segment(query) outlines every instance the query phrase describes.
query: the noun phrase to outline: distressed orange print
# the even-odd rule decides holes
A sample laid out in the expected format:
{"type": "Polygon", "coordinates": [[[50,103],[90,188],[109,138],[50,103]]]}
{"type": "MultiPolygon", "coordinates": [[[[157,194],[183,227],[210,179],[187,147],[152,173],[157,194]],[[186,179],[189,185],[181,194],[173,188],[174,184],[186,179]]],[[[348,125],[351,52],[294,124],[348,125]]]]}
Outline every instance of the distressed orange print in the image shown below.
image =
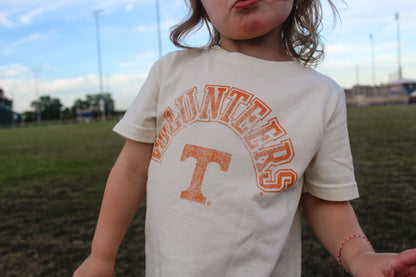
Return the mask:
{"type": "MultiPolygon", "coordinates": [[[[269,106],[253,94],[238,88],[219,85],[206,85],[200,93],[196,86],[176,97],[174,106],[168,106],[164,111],[164,117],[166,121],[161,127],[154,145],[152,159],[157,162],[162,162],[163,157],[168,148],[173,137],[187,127],[195,123],[217,123],[227,127],[240,138],[242,143],[250,155],[256,175],[257,185],[262,192],[278,193],[292,186],[297,180],[297,173],[292,169],[286,169],[281,167],[291,162],[295,156],[291,139],[287,137],[287,132],[281,125],[276,117],[268,117],[272,110],[269,106]]],[[[206,168],[210,162],[221,163],[214,156],[221,156],[224,152],[197,146],[185,146],[181,161],[191,157],[195,158],[197,162],[192,180],[191,186],[181,194],[182,198],[209,205],[202,193],[201,188],[206,168]]]]}
{"type": "Polygon", "coordinates": [[[196,95],[197,91],[195,87],[176,99],[176,104],[179,108],[181,117],[184,124],[186,125],[190,123],[196,119],[198,113],[197,108],[197,104],[196,95]]]}
{"type": "Polygon", "coordinates": [[[266,117],[271,111],[271,109],[258,99],[254,99],[250,104],[251,104],[237,119],[232,125],[239,133],[244,134],[251,130],[256,126],[258,122],[266,117]]]}
{"type": "Polygon", "coordinates": [[[189,188],[186,190],[181,192],[180,198],[203,204],[210,204],[205,197],[202,192],[202,186],[206,171],[207,168],[210,163],[217,163],[220,167],[221,171],[227,172],[231,161],[231,154],[213,149],[192,145],[186,144],[185,146],[180,160],[183,161],[187,160],[189,158],[194,158],[196,162],[191,182],[189,188]]]}
{"type": "Polygon", "coordinates": [[[175,119],[172,111],[170,107],[169,107],[165,110],[164,115],[164,117],[167,121],[168,123],[169,131],[171,134],[175,134],[176,133],[181,129],[182,125],[181,121],[175,119]]]}
{"type": "Polygon", "coordinates": [[[248,134],[244,136],[244,139],[250,149],[254,150],[257,149],[264,148],[264,145],[267,145],[274,141],[276,141],[286,134],[285,130],[282,128],[276,118],[273,118],[264,125],[248,134]]]}
{"type": "Polygon", "coordinates": [[[290,140],[286,140],[278,144],[266,149],[254,152],[254,158],[256,162],[256,166],[259,172],[262,172],[270,169],[271,166],[276,167],[283,164],[290,162],[294,156],[292,145],[290,140]]]}
{"type": "Polygon", "coordinates": [[[272,192],[277,193],[289,188],[296,182],[297,178],[297,173],[291,169],[285,169],[283,170],[279,170],[273,174],[269,172],[264,173],[260,176],[259,181],[260,179],[260,183],[259,185],[262,190],[266,192],[272,192]]]}
{"type": "Polygon", "coordinates": [[[241,104],[248,104],[252,97],[252,95],[242,90],[234,88],[233,87],[227,95],[225,99],[229,100],[229,104],[226,107],[224,111],[221,115],[220,120],[226,123],[230,122],[230,118],[231,116],[241,104]]]}
{"type": "Polygon", "coordinates": [[[200,119],[209,121],[216,120],[222,107],[221,107],[224,102],[224,98],[230,87],[222,87],[206,86],[205,91],[204,97],[202,102],[201,109],[199,117],[200,119]]]}

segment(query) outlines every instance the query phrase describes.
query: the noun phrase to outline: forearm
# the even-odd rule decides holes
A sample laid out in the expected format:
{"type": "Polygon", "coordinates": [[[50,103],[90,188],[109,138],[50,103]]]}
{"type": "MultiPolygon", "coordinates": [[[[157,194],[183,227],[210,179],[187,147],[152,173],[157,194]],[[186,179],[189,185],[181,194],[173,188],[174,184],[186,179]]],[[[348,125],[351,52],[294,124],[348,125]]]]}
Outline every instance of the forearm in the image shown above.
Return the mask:
{"type": "Polygon", "coordinates": [[[107,183],[99,217],[92,245],[92,254],[106,260],[111,260],[115,259],[119,246],[130,223],[141,201],[144,191],[145,184],[132,183],[124,181],[116,181],[113,179],[120,179],[110,175],[107,183]]]}
{"type": "MultiPolygon", "coordinates": [[[[345,239],[351,235],[364,235],[356,216],[349,202],[336,202],[321,200],[307,193],[302,196],[302,204],[303,212],[314,232],[317,237],[334,258],[337,258],[340,245],[345,239]]],[[[369,242],[359,237],[348,241],[344,246],[342,250],[342,261],[347,270],[348,270],[356,257],[360,254],[366,252],[375,252],[369,242]]]]}
{"type": "Polygon", "coordinates": [[[127,142],[115,164],[108,178],[95,233],[92,244],[91,255],[106,261],[114,261],[120,244],[142,200],[146,187],[148,161],[150,161],[151,149],[150,145],[139,145],[139,147],[144,147],[145,151],[140,151],[141,155],[146,157],[140,157],[144,162],[138,164],[134,159],[139,159],[133,154],[137,151],[132,151],[131,142],[127,142]]]}

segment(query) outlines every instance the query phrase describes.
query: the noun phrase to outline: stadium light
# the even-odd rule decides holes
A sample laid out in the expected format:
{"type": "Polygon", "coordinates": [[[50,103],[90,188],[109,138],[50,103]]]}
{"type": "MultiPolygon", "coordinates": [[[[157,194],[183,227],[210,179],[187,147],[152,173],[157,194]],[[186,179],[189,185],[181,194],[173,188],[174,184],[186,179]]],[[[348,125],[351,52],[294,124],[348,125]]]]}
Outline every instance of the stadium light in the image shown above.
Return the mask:
{"type": "Polygon", "coordinates": [[[376,80],[375,65],[375,56],[374,45],[374,41],[373,34],[371,34],[369,35],[371,46],[371,54],[372,72],[372,76],[373,86],[377,85],[376,84],[376,80]]]}
{"type": "Polygon", "coordinates": [[[157,23],[158,39],[159,59],[160,58],[162,57],[162,49],[161,34],[161,30],[160,15],[159,0],[155,0],[156,8],[157,23]]]}
{"type": "Polygon", "coordinates": [[[397,22],[397,50],[398,68],[398,78],[399,80],[402,79],[402,73],[401,56],[401,50],[400,33],[400,19],[398,11],[395,15],[395,19],[397,22]]]}
{"type": "Polygon", "coordinates": [[[101,98],[100,104],[102,105],[102,120],[105,121],[106,115],[105,107],[104,92],[103,86],[102,67],[101,54],[100,39],[99,22],[98,18],[103,15],[103,11],[101,10],[96,10],[92,13],[95,19],[96,32],[97,52],[98,65],[99,75],[99,83],[101,98]]]}
{"type": "Polygon", "coordinates": [[[39,95],[38,75],[39,74],[41,70],[36,68],[32,68],[31,71],[33,72],[35,81],[35,86],[36,100],[37,104],[36,105],[37,121],[39,122],[42,120],[41,115],[41,109],[40,104],[41,106],[39,95]]]}

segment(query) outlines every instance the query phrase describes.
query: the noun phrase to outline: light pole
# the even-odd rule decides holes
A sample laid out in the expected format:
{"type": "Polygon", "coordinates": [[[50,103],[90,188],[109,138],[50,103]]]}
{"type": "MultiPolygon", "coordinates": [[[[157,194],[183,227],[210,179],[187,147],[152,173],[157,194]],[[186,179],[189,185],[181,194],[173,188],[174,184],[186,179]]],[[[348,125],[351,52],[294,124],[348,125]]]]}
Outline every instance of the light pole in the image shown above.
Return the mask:
{"type": "Polygon", "coordinates": [[[35,87],[36,99],[37,97],[36,101],[37,105],[36,103],[37,121],[40,122],[41,120],[41,103],[39,98],[38,85],[38,74],[40,71],[40,69],[31,69],[34,75],[35,83],[35,87]]]}
{"type": "Polygon", "coordinates": [[[356,65],[356,84],[359,85],[360,84],[359,69],[359,65],[356,65]]]}
{"type": "Polygon", "coordinates": [[[103,15],[102,14],[102,10],[96,10],[92,13],[95,19],[96,32],[97,52],[98,65],[99,77],[99,85],[100,89],[101,99],[100,103],[102,107],[102,120],[105,121],[106,113],[105,108],[105,104],[103,86],[102,69],[101,54],[100,39],[99,22],[98,18],[103,15]]]}
{"type": "Polygon", "coordinates": [[[400,21],[399,14],[398,11],[395,15],[395,19],[397,22],[397,49],[398,67],[398,78],[399,80],[402,79],[402,73],[401,56],[401,50],[400,33],[400,21]]]}
{"type": "Polygon", "coordinates": [[[156,2],[156,9],[157,23],[158,39],[159,57],[160,59],[162,56],[162,49],[161,36],[160,15],[159,0],[155,0],[156,2]]]}
{"type": "Polygon", "coordinates": [[[371,60],[372,66],[372,76],[373,86],[377,85],[376,84],[376,80],[375,65],[374,43],[374,39],[372,34],[369,35],[371,46],[371,60]]]}

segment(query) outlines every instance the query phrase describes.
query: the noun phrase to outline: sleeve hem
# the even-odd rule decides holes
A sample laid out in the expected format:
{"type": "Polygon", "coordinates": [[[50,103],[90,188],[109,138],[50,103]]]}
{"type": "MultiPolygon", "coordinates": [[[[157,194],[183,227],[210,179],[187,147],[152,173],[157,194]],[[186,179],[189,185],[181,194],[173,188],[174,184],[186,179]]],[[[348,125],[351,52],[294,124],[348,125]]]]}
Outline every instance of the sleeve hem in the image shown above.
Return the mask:
{"type": "Polygon", "coordinates": [[[116,125],[114,126],[113,131],[124,138],[136,141],[147,143],[154,143],[155,141],[155,131],[154,129],[150,129],[142,128],[138,127],[134,128],[128,124],[122,123],[121,121],[116,125]]]}
{"type": "Polygon", "coordinates": [[[354,199],[359,198],[359,194],[356,182],[352,182],[354,183],[339,185],[335,187],[319,186],[307,186],[304,191],[309,193],[318,198],[329,201],[349,201],[354,199]]]}

